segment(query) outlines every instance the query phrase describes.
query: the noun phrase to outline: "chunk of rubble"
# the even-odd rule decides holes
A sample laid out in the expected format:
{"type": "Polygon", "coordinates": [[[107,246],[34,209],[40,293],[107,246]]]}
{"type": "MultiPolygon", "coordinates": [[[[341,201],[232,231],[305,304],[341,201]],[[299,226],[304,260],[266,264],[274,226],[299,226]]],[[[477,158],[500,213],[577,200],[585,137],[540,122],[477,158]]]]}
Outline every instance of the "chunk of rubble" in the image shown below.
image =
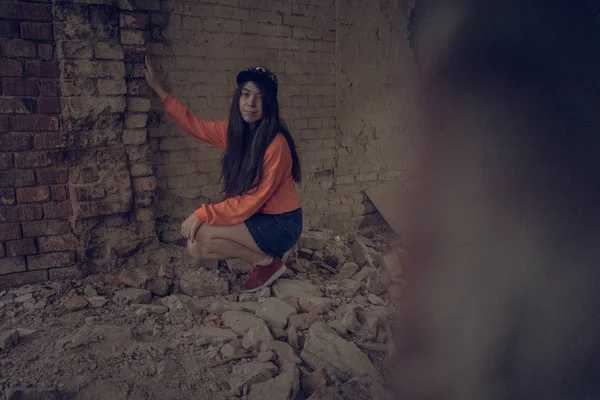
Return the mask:
{"type": "Polygon", "coordinates": [[[14,303],[18,304],[22,304],[29,301],[33,299],[33,295],[32,293],[28,293],[14,298],[14,303]]]}
{"type": "Polygon", "coordinates": [[[287,326],[289,317],[296,314],[296,309],[280,299],[276,298],[268,298],[260,304],[256,312],[256,316],[264,320],[270,324],[283,329],[287,326]]]}
{"type": "Polygon", "coordinates": [[[341,280],[349,279],[350,278],[355,274],[356,274],[360,267],[356,263],[348,262],[350,263],[345,263],[340,269],[337,275],[336,274],[336,279],[341,280]]]}
{"type": "Polygon", "coordinates": [[[359,266],[363,266],[367,264],[370,260],[369,251],[366,245],[358,239],[352,244],[351,249],[353,255],[355,263],[359,265],[359,266]]]}
{"type": "Polygon", "coordinates": [[[12,388],[7,388],[5,392],[6,398],[8,400],[57,400],[61,398],[60,394],[58,390],[54,388],[34,388],[14,387],[12,388]]]}
{"type": "Polygon", "coordinates": [[[217,339],[227,339],[232,340],[237,338],[238,336],[236,333],[229,329],[223,329],[215,327],[200,326],[200,327],[194,329],[194,335],[202,337],[217,339]]]}
{"type": "Polygon", "coordinates": [[[127,305],[132,303],[139,304],[147,304],[151,302],[152,298],[152,293],[147,290],[138,289],[134,288],[128,288],[115,292],[113,299],[117,304],[127,305]]]}
{"type": "Polygon", "coordinates": [[[303,233],[299,239],[297,244],[299,248],[304,248],[312,250],[320,250],[324,248],[327,244],[327,240],[323,236],[322,234],[314,232],[316,233],[303,233]]]}
{"type": "Polygon", "coordinates": [[[300,358],[296,355],[294,351],[290,345],[284,342],[280,341],[269,341],[271,342],[266,342],[261,346],[261,350],[266,351],[272,351],[276,354],[277,358],[275,362],[279,367],[283,367],[287,364],[293,365],[297,365],[301,364],[300,358]]]}
{"type": "Polygon", "coordinates": [[[161,299],[162,304],[167,307],[172,314],[178,318],[185,318],[190,317],[198,311],[193,307],[194,299],[186,295],[176,294],[178,295],[172,295],[161,299]]]}
{"type": "Polygon", "coordinates": [[[261,383],[257,383],[252,385],[249,391],[248,398],[250,400],[262,400],[266,399],[273,400],[284,400],[295,399],[299,391],[299,373],[298,368],[294,367],[285,369],[278,375],[274,378],[265,381],[261,383]]]}
{"type": "Polygon", "coordinates": [[[229,294],[229,284],[227,280],[220,278],[217,272],[212,270],[208,271],[204,269],[187,270],[182,276],[180,282],[181,290],[186,294],[194,297],[223,296],[229,294]]]}
{"type": "Polygon", "coordinates": [[[257,354],[257,360],[261,362],[265,362],[274,361],[276,357],[274,352],[272,351],[262,351],[257,354]]]}
{"type": "Polygon", "coordinates": [[[33,330],[24,328],[17,328],[17,330],[19,333],[19,337],[22,338],[26,338],[32,336],[36,331],[37,330],[33,330]]]}
{"type": "Polygon", "coordinates": [[[72,311],[72,312],[81,310],[87,307],[88,306],[88,302],[85,298],[75,295],[77,296],[73,296],[65,301],[64,306],[67,310],[72,311]]]}
{"type": "Polygon", "coordinates": [[[232,390],[236,390],[246,386],[263,382],[274,377],[278,373],[278,368],[271,362],[263,363],[254,361],[233,366],[228,383],[232,390]]]}
{"type": "Polygon", "coordinates": [[[172,279],[176,277],[175,272],[175,267],[171,265],[161,265],[159,268],[158,272],[158,276],[161,277],[165,277],[171,279],[172,279]]]}
{"type": "Polygon", "coordinates": [[[293,348],[295,352],[299,352],[299,347],[298,336],[296,327],[292,326],[289,326],[287,330],[287,343],[293,348]]]}
{"type": "Polygon", "coordinates": [[[119,281],[123,284],[136,288],[140,289],[144,289],[151,276],[145,271],[138,268],[133,270],[125,269],[122,270],[118,277],[119,281]]]}
{"type": "Polygon", "coordinates": [[[96,308],[100,308],[107,304],[108,300],[105,297],[101,296],[96,296],[92,297],[85,298],[89,303],[91,307],[96,308]]]}
{"type": "Polygon", "coordinates": [[[348,329],[344,326],[341,320],[333,320],[328,323],[328,326],[331,328],[342,337],[344,338],[348,338],[349,334],[349,333],[348,329]]]}
{"type": "Polygon", "coordinates": [[[384,304],[383,300],[379,297],[372,293],[370,294],[369,294],[368,298],[367,298],[370,303],[374,305],[382,305],[384,304]]]}
{"type": "Polygon", "coordinates": [[[298,303],[300,308],[303,312],[317,314],[324,314],[331,310],[332,306],[332,300],[327,298],[321,297],[304,297],[299,299],[298,303]]]}
{"type": "Polygon", "coordinates": [[[378,296],[382,294],[386,291],[390,284],[390,278],[388,274],[380,271],[376,271],[376,272],[369,276],[366,280],[366,291],[370,292],[378,296]]]}
{"type": "Polygon", "coordinates": [[[146,289],[150,290],[154,294],[161,297],[165,296],[169,293],[172,283],[170,279],[163,277],[154,277],[146,284],[146,289]]]}
{"type": "Polygon", "coordinates": [[[17,329],[13,329],[0,333],[0,350],[6,350],[16,345],[20,339],[20,335],[18,330],[17,329]]]}
{"type": "Polygon", "coordinates": [[[379,373],[371,363],[367,355],[360,350],[356,345],[342,338],[324,323],[318,322],[311,326],[308,332],[300,358],[315,370],[322,367],[326,370],[329,376],[334,376],[339,380],[344,381],[358,376],[367,375],[378,381],[382,379],[379,373]]]}
{"type": "Polygon", "coordinates": [[[130,308],[135,311],[140,310],[146,310],[148,313],[153,314],[164,314],[169,311],[169,308],[165,306],[150,304],[132,304],[131,303],[130,308]]]}
{"type": "MultiPolygon", "coordinates": [[[[342,397],[339,392],[335,387],[329,387],[323,388],[316,392],[306,400],[342,400],[346,399],[342,397]]],[[[364,398],[364,400],[370,400],[376,398],[364,398]]]]}
{"type": "Polygon", "coordinates": [[[289,320],[289,326],[295,327],[296,329],[300,331],[304,330],[309,329],[311,325],[315,323],[319,318],[317,314],[309,313],[302,313],[304,314],[299,314],[291,316],[289,320]]]}
{"type": "Polygon", "coordinates": [[[315,393],[327,387],[328,382],[327,379],[327,374],[324,368],[319,368],[309,375],[302,380],[302,389],[305,395],[310,397],[315,393]]]}
{"type": "Polygon", "coordinates": [[[311,283],[298,280],[280,279],[272,286],[276,297],[284,300],[295,297],[297,298],[308,297],[322,297],[323,295],[321,289],[311,283]]]}
{"type": "Polygon", "coordinates": [[[74,349],[92,344],[100,341],[100,337],[88,327],[84,327],[75,333],[68,344],[67,343],[67,348],[74,349]]]}
{"type": "Polygon", "coordinates": [[[374,380],[367,376],[361,376],[349,380],[340,386],[339,388],[344,399],[349,400],[378,399],[383,400],[391,400],[393,397],[384,387],[380,382],[374,380]]]}
{"type": "Polygon", "coordinates": [[[260,326],[250,329],[244,336],[242,342],[243,348],[248,350],[251,349],[256,348],[263,343],[268,342],[273,340],[272,336],[266,325],[260,326]]]}
{"type": "Polygon", "coordinates": [[[266,323],[261,319],[251,314],[246,312],[236,311],[227,311],[222,314],[221,318],[225,325],[230,328],[239,335],[245,335],[249,331],[253,329],[262,329],[263,327],[268,331],[266,323]]]}

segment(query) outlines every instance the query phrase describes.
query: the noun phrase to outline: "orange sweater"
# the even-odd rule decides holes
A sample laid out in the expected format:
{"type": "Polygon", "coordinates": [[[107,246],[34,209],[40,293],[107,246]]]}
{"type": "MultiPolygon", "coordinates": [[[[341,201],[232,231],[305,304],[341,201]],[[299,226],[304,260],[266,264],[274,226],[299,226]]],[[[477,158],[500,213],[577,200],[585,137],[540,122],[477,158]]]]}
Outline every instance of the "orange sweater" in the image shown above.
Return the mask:
{"type": "MultiPolygon", "coordinates": [[[[278,134],[268,146],[263,159],[263,178],[261,183],[258,187],[247,193],[227,199],[222,202],[214,204],[205,204],[194,212],[201,223],[218,226],[230,226],[242,223],[257,212],[268,214],[279,214],[296,210],[301,206],[292,175],[292,157],[287,141],[282,134],[278,134]]],[[[170,95],[163,99],[162,103],[166,111],[174,122],[183,130],[195,136],[205,142],[225,150],[226,150],[228,121],[210,122],[199,119],[176,99],[170,95]]]]}

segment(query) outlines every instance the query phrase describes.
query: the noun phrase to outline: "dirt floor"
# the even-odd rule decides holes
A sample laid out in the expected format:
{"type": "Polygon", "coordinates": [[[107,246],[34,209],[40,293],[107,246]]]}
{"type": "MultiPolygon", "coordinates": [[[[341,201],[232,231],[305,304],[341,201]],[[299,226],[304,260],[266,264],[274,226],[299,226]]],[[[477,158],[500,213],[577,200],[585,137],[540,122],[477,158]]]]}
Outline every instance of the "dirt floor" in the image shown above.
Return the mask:
{"type": "Polygon", "coordinates": [[[202,266],[185,255],[183,249],[170,245],[160,251],[171,253],[170,261],[159,268],[155,275],[143,270],[124,270],[118,275],[96,275],[77,281],[51,282],[0,291],[0,399],[224,399],[228,398],[269,399],[356,399],[385,398],[385,378],[380,372],[393,350],[393,302],[402,294],[401,246],[393,234],[366,229],[343,238],[334,236],[329,232],[312,232],[305,235],[286,261],[288,272],[272,287],[255,294],[237,294],[248,267],[239,261],[202,266]]]}

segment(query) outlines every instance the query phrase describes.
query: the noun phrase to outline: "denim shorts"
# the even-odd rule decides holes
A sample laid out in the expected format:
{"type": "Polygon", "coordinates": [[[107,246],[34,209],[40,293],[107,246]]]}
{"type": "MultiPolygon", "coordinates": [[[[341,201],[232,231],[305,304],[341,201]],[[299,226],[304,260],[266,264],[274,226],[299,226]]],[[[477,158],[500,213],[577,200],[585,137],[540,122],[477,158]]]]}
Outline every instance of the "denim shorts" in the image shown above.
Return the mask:
{"type": "Polygon", "coordinates": [[[302,232],[303,226],[303,216],[302,209],[299,208],[293,211],[280,214],[270,214],[256,213],[244,222],[260,250],[269,256],[278,257],[283,257],[284,253],[291,249],[298,241],[302,232]]]}

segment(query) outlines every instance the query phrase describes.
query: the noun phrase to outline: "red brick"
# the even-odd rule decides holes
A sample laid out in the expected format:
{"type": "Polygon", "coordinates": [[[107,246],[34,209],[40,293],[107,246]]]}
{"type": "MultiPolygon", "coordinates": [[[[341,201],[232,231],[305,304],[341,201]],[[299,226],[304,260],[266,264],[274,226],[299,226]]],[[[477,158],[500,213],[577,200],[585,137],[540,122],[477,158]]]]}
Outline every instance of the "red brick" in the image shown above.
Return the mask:
{"type": "Polygon", "coordinates": [[[8,133],[0,135],[0,151],[13,151],[28,150],[32,148],[31,137],[29,134],[13,134],[8,133]]]}
{"type": "Polygon", "coordinates": [[[72,266],[75,262],[75,254],[72,250],[67,252],[61,252],[49,253],[41,255],[32,256],[28,256],[27,259],[28,270],[36,270],[72,266]]]}
{"type": "Polygon", "coordinates": [[[58,131],[59,125],[59,121],[58,117],[53,116],[41,115],[24,115],[22,116],[14,116],[12,120],[13,122],[13,129],[16,131],[33,131],[37,132],[44,131],[58,131]]]}
{"type": "Polygon", "coordinates": [[[53,201],[57,202],[66,201],[68,198],[68,194],[66,186],[62,185],[51,186],[51,196],[53,201]]]}
{"type": "Polygon", "coordinates": [[[30,152],[18,153],[14,153],[14,163],[17,168],[40,167],[47,167],[61,163],[64,159],[65,154],[61,151],[56,151],[52,152],[48,151],[28,151],[30,152]]]}
{"type": "Polygon", "coordinates": [[[0,206],[14,205],[15,203],[15,193],[14,189],[0,189],[0,206]]]}
{"type": "Polygon", "coordinates": [[[36,254],[38,253],[35,241],[36,240],[32,238],[6,242],[6,253],[8,257],[14,257],[28,255],[36,254]]]}
{"type": "Polygon", "coordinates": [[[19,77],[23,76],[23,69],[21,61],[13,60],[0,60],[0,77],[19,77]]]}
{"type": "Polygon", "coordinates": [[[46,40],[50,41],[53,37],[52,30],[52,23],[26,22],[21,22],[21,39],[42,40],[46,40]]]}
{"type": "Polygon", "coordinates": [[[8,40],[1,43],[1,47],[3,56],[13,58],[33,58],[37,55],[36,43],[22,40],[8,40]]]}
{"type": "Polygon", "coordinates": [[[48,61],[32,60],[26,62],[25,69],[26,75],[32,77],[55,78],[60,78],[60,72],[59,63],[54,61],[48,61]]]}
{"type": "Polygon", "coordinates": [[[10,21],[4,20],[0,25],[0,38],[9,39],[16,39],[20,38],[20,25],[18,21],[10,21]]]}
{"type": "Polygon", "coordinates": [[[8,169],[12,167],[12,154],[10,153],[0,153],[0,171],[3,171],[8,169]]]}
{"type": "Polygon", "coordinates": [[[41,95],[43,96],[54,97],[58,97],[60,94],[60,89],[58,81],[42,81],[41,84],[41,95]]]}
{"type": "Polygon", "coordinates": [[[24,237],[30,237],[49,236],[66,234],[71,232],[71,228],[69,223],[65,220],[43,220],[45,221],[33,222],[23,222],[23,233],[24,237]]]}
{"type": "Polygon", "coordinates": [[[41,114],[61,114],[61,104],[59,99],[54,97],[49,97],[47,98],[39,98],[37,101],[37,112],[41,114]]]}
{"type": "Polygon", "coordinates": [[[63,148],[67,147],[67,137],[66,133],[60,132],[53,132],[49,133],[44,133],[36,134],[34,138],[34,149],[54,149],[63,148]]]}
{"type": "Polygon", "coordinates": [[[19,223],[11,223],[9,224],[0,224],[0,241],[13,240],[21,238],[21,231],[19,223]]]}
{"type": "Polygon", "coordinates": [[[10,130],[10,122],[8,116],[0,116],[0,133],[9,132],[10,130]]]}
{"type": "Polygon", "coordinates": [[[78,246],[77,240],[74,235],[70,234],[65,235],[43,237],[39,238],[39,244],[40,252],[43,253],[58,251],[77,250],[78,246]]]}
{"type": "Polygon", "coordinates": [[[26,270],[25,260],[24,257],[17,257],[13,258],[8,258],[0,260],[0,275],[9,274],[11,273],[22,272],[26,270]]]}
{"type": "Polygon", "coordinates": [[[30,113],[25,103],[29,104],[33,104],[31,99],[10,98],[0,98],[0,114],[25,114],[30,113]]]}
{"type": "Polygon", "coordinates": [[[26,205],[4,206],[0,207],[0,222],[14,222],[29,221],[38,220],[42,218],[42,206],[38,204],[30,204],[26,205]]]}
{"type": "Polygon", "coordinates": [[[54,48],[52,44],[43,43],[39,43],[41,44],[38,44],[38,53],[39,57],[43,60],[53,60],[54,56],[54,48]]]}
{"type": "Polygon", "coordinates": [[[57,203],[48,203],[43,205],[44,213],[44,218],[51,219],[64,218],[68,218],[72,216],[73,212],[71,203],[67,201],[63,202],[57,203]]]}
{"type": "Polygon", "coordinates": [[[50,199],[50,191],[48,186],[43,186],[39,187],[20,188],[16,190],[16,195],[18,203],[22,204],[25,203],[31,203],[49,201],[50,199]]]}
{"type": "Polygon", "coordinates": [[[23,2],[3,1],[0,4],[0,18],[19,20],[37,21],[46,22],[52,21],[52,8],[50,4],[27,3],[23,2]]]}
{"type": "Polygon", "coordinates": [[[8,79],[3,79],[3,96],[22,96],[35,97],[39,95],[40,91],[39,86],[39,82],[34,79],[25,79],[12,78],[8,79]]]}
{"type": "Polygon", "coordinates": [[[35,181],[34,176],[34,170],[9,170],[8,171],[0,172],[0,188],[29,186],[34,185],[35,181]]]}
{"type": "Polygon", "coordinates": [[[0,288],[18,286],[35,283],[47,281],[48,279],[48,270],[40,270],[38,271],[31,271],[0,276],[0,288]]]}
{"type": "Polygon", "coordinates": [[[64,168],[49,168],[45,169],[38,169],[35,171],[38,184],[49,184],[47,185],[56,184],[66,184],[68,181],[68,175],[69,177],[68,169],[64,168]]]}

